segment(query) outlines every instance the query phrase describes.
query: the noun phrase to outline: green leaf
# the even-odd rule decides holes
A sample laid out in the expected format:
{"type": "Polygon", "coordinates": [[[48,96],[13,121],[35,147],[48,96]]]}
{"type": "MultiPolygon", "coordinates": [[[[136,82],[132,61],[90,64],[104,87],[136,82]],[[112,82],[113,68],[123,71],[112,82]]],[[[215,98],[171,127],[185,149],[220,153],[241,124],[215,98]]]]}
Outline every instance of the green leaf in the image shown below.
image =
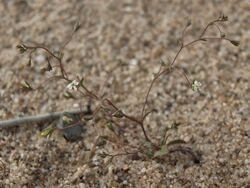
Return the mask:
{"type": "Polygon", "coordinates": [[[62,60],[63,56],[64,58],[64,53],[60,51],[56,50],[53,50],[53,54],[58,58],[62,60]]]}
{"type": "Polygon", "coordinates": [[[107,113],[111,113],[112,110],[110,108],[106,107],[102,107],[103,111],[107,113]]]}
{"type": "Polygon", "coordinates": [[[51,126],[47,127],[46,128],[42,130],[41,135],[41,136],[46,137],[50,137],[52,134],[54,130],[55,129],[51,126]]]}
{"type": "Polygon", "coordinates": [[[83,84],[84,78],[81,78],[81,79],[79,83],[80,86],[85,86],[83,84]]]}
{"type": "Polygon", "coordinates": [[[25,89],[29,90],[33,90],[33,89],[29,83],[27,81],[23,80],[22,82],[21,80],[21,86],[25,89]]]}
{"type": "Polygon", "coordinates": [[[178,122],[174,121],[171,125],[172,126],[168,128],[170,129],[174,129],[177,130],[178,128],[181,124],[182,123],[178,122]]]}
{"type": "Polygon", "coordinates": [[[70,124],[74,121],[73,118],[69,117],[65,115],[62,117],[63,122],[66,124],[70,124]]]}
{"type": "Polygon", "coordinates": [[[23,44],[19,44],[15,47],[18,49],[21,54],[27,51],[27,47],[23,44]]]}
{"type": "Polygon", "coordinates": [[[154,148],[153,147],[152,143],[147,141],[144,143],[144,146],[150,149],[154,148]]]}
{"type": "Polygon", "coordinates": [[[62,59],[63,59],[64,55],[64,53],[62,52],[59,53],[59,58],[62,59]]]}
{"type": "Polygon", "coordinates": [[[160,63],[162,66],[166,66],[166,62],[165,64],[164,60],[160,59],[160,63]]]}
{"type": "Polygon", "coordinates": [[[47,68],[46,66],[46,71],[51,71],[53,69],[51,64],[48,60],[47,68]]]}
{"type": "Polygon", "coordinates": [[[233,45],[238,46],[240,45],[240,42],[235,40],[230,40],[230,41],[233,45]]]}
{"type": "Polygon", "coordinates": [[[32,61],[30,57],[29,60],[27,64],[28,67],[31,67],[32,63],[32,61]]]}
{"type": "Polygon", "coordinates": [[[153,157],[156,158],[157,157],[161,157],[166,155],[167,153],[168,155],[168,151],[166,145],[162,145],[164,146],[161,146],[161,149],[155,152],[153,157]]]}
{"type": "Polygon", "coordinates": [[[93,119],[93,116],[91,115],[84,115],[83,117],[85,121],[89,121],[93,119]]]}
{"type": "Polygon", "coordinates": [[[226,34],[222,32],[221,32],[220,36],[221,34],[221,38],[225,38],[226,36],[226,34]]]}
{"type": "Polygon", "coordinates": [[[67,91],[63,94],[64,98],[69,99],[74,99],[75,97],[74,96],[71,92],[67,91]]]}
{"type": "Polygon", "coordinates": [[[144,141],[144,146],[147,148],[146,153],[147,157],[151,159],[152,157],[153,159],[154,153],[153,148],[154,150],[152,143],[147,141],[145,143],[144,141]]]}
{"type": "Polygon", "coordinates": [[[192,26],[191,25],[191,20],[188,20],[187,25],[186,23],[186,27],[192,26]]]}
{"type": "Polygon", "coordinates": [[[107,125],[108,128],[113,132],[115,132],[115,130],[112,123],[110,121],[107,125]]]}
{"type": "Polygon", "coordinates": [[[177,140],[170,141],[167,145],[168,147],[172,145],[179,144],[186,144],[186,142],[185,141],[180,139],[175,139],[177,140]]]}
{"type": "Polygon", "coordinates": [[[124,116],[122,111],[120,110],[118,110],[112,115],[117,118],[122,118],[124,116]]]}
{"type": "Polygon", "coordinates": [[[152,150],[148,150],[146,153],[147,157],[151,159],[154,157],[154,154],[152,150]]]}
{"type": "Polygon", "coordinates": [[[78,21],[76,22],[75,22],[74,26],[74,30],[75,32],[79,30],[81,26],[80,22],[78,21]]]}

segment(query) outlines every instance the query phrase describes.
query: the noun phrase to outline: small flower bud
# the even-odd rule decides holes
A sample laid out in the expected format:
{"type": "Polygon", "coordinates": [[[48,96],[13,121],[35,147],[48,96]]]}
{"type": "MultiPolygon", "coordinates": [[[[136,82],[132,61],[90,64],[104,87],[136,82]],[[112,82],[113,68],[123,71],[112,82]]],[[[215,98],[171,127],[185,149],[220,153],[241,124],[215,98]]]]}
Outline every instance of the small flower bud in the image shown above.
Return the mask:
{"type": "Polygon", "coordinates": [[[21,86],[25,89],[29,90],[33,90],[33,89],[30,84],[26,81],[25,80],[21,82],[21,86]]]}
{"type": "Polygon", "coordinates": [[[222,21],[228,21],[228,16],[226,16],[223,14],[218,18],[222,21]]]}
{"type": "Polygon", "coordinates": [[[225,33],[221,32],[220,36],[222,37],[220,38],[225,38],[226,34],[225,36],[225,33]]]}
{"type": "Polygon", "coordinates": [[[65,115],[62,117],[63,122],[67,124],[69,124],[73,122],[74,121],[73,118],[69,117],[65,115]]]}
{"type": "Polygon", "coordinates": [[[190,25],[192,24],[191,20],[188,20],[187,25],[186,23],[186,27],[192,26],[190,25]]]}
{"type": "Polygon", "coordinates": [[[74,25],[74,30],[75,32],[79,30],[81,26],[80,22],[77,21],[74,25]]]}
{"type": "Polygon", "coordinates": [[[107,126],[109,129],[110,130],[113,132],[115,132],[115,130],[112,123],[110,121],[107,125],[107,126]]]}
{"type": "Polygon", "coordinates": [[[21,54],[27,51],[27,47],[23,44],[20,44],[15,47],[19,50],[19,51],[21,54]]]}
{"type": "Polygon", "coordinates": [[[112,115],[117,118],[122,118],[123,116],[123,112],[120,110],[117,111],[112,115]]]}
{"type": "Polygon", "coordinates": [[[28,67],[31,67],[32,65],[32,61],[30,57],[29,60],[27,64],[28,67]]]}
{"type": "Polygon", "coordinates": [[[71,92],[67,91],[63,94],[64,98],[68,99],[75,98],[71,92]]]}
{"type": "Polygon", "coordinates": [[[42,130],[41,135],[41,136],[46,137],[50,137],[52,134],[54,130],[55,129],[51,126],[47,127],[46,128],[42,130]]]}
{"type": "Polygon", "coordinates": [[[240,45],[240,42],[235,40],[230,40],[230,41],[233,45],[238,46],[240,45]]]}

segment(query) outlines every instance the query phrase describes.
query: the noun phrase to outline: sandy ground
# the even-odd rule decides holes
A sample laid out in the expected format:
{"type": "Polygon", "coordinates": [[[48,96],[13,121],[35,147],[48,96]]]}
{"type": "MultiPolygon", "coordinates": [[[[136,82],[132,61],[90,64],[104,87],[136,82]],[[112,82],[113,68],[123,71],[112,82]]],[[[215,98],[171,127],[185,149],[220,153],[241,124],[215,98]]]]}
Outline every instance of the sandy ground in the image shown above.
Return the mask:
{"type": "MultiPolygon", "coordinates": [[[[85,0],[52,0],[0,0],[0,119],[4,120],[12,118],[70,109],[80,104],[84,106],[89,102],[85,99],[75,101],[64,99],[63,94],[66,90],[65,83],[61,81],[48,81],[49,76],[57,73],[40,74],[40,69],[44,66],[45,56],[41,50],[33,55],[33,67],[27,69],[28,56],[19,54],[15,47],[20,42],[34,42],[43,43],[55,49],[71,34],[73,22],[79,20],[83,26],[65,50],[65,66],[72,79],[79,75],[84,76],[86,83],[99,93],[110,97],[122,109],[129,114],[139,114],[150,80],[159,67],[159,59],[170,62],[178,50],[178,42],[183,28],[190,18],[193,25],[187,33],[187,41],[198,35],[205,24],[217,17],[222,12],[229,17],[229,22],[223,25],[224,32],[231,38],[240,40],[241,44],[238,48],[225,41],[200,43],[183,51],[177,61],[178,66],[186,70],[189,78],[198,80],[202,83],[201,94],[194,93],[183,78],[176,74],[162,78],[154,88],[149,100],[149,106],[158,110],[147,118],[147,128],[153,141],[160,141],[162,130],[175,122],[179,124],[177,131],[170,131],[169,139],[183,139],[201,154],[202,160],[200,164],[193,164],[184,156],[174,156],[174,164],[168,161],[162,162],[148,159],[133,160],[128,156],[120,156],[105,166],[101,164],[108,161],[95,154],[93,161],[94,165],[88,165],[84,163],[89,154],[96,136],[102,132],[96,127],[86,125],[86,131],[82,140],[72,143],[66,141],[60,134],[56,133],[49,139],[40,136],[40,131],[47,126],[45,123],[0,130],[0,156],[1,162],[0,187],[153,187],[250,187],[250,90],[249,86],[250,74],[250,2],[246,0],[209,1],[197,0],[188,1],[178,0],[85,0]],[[42,88],[31,92],[23,91],[20,86],[21,80],[27,80],[35,87],[42,88]]],[[[140,129],[127,121],[120,121],[127,132],[133,132],[143,138],[140,129]]],[[[116,153],[118,148],[108,143],[97,147],[97,151],[106,150],[111,153],[116,153]]],[[[105,129],[102,134],[113,134],[105,129]]]]}

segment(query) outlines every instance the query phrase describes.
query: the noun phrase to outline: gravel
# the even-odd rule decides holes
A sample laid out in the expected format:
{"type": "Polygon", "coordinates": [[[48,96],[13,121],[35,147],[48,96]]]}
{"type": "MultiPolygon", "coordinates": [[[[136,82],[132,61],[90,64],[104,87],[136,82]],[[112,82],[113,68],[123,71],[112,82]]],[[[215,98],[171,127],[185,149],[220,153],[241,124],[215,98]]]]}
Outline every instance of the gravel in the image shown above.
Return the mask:
{"type": "MultiPolygon", "coordinates": [[[[105,151],[114,154],[123,149],[109,142],[98,142],[94,156],[92,149],[97,140],[98,135],[111,135],[110,131],[102,127],[102,119],[94,126],[87,123],[84,128],[83,138],[75,142],[67,142],[58,131],[49,138],[40,137],[41,130],[48,126],[47,122],[0,130],[0,187],[153,187],[250,187],[250,91],[249,87],[250,73],[249,59],[250,55],[250,4],[248,0],[209,1],[195,0],[190,1],[150,0],[119,0],[121,1],[109,0],[102,1],[94,0],[78,1],[56,0],[52,1],[44,0],[2,0],[0,4],[0,119],[5,120],[17,117],[21,117],[71,109],[78,105],[85,106],[90,102],[84,99],[74,101],[64,99],[63,94],[66,90],[66,82],[48,79],[57,71],[41,74],[39,70],[45,66],[45,54],[41,51],[34,53],[32,67],[27,68],[28,56],[19,54],[15,47],[21,42],[30,43],[34,42],[43,43],[56,50],[70,34],[75,21],[80,21],[83,25],[64,51],[65,68],[73,80],[77,75],[84,76],[86,84],[101,95],[109,96],[119,107],[129,114],[139,114],[148,86],[159,67],[160,58],[168,63],[172,60],[179,47],[178,42],[183,28],[190,18],[193,26],[187,31],[185,40],[187,41],[198,35],[204,25],[218,16],[222,12],[229,17],[229,22],[223,25],[223,29],[227,36],[241,42],[238,48],[225,41],[200,43],[183,51],[176,62],[178,66],[185,69],[189,78],[202,83],[201,93],[194,93],[183,78],[174,73],[161,79],[154,88],[150,96],[148,108],[155,108],[156,112],[147,117],[146,122],[150,137],[156,142],[162,138],[162,131],[174,123],[178,124],[177,130],[170,130],[168,140],[181,139],[187,142],[189,146],[201,155],[201,164],[194,164],[188,155],[177,152],[164,161],[159,161],[128,156],[115,157],[110,163],[109,157],[102,158],[99,154],[105,151]],[[19,87],[22,80],[29,81],[36,90],[29,92],[19,87]],[[91,164],[85,163],[92,156],[91,164]]],[[[121,124],[129,142],[138,144],[134,137],[142,134],[140,129],[129,122],[122,119],[121,124]]]]}

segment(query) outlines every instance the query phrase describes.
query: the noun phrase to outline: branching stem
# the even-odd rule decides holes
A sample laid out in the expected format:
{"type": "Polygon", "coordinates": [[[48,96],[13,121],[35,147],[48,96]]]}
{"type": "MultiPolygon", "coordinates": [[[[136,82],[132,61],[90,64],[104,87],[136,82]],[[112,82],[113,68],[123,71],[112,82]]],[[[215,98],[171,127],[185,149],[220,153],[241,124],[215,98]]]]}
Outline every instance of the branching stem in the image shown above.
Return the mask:
{"type": "MultiPolygon", "coordinates": [[[[215,20],[207,24],[207,25],[201,33],[197,40],[196,39],[186,44],[184,44],[184,38],[187,27],[185,27],[182,33],[181,45],[174,58],[170,65],[170,67],[166,67],[163,71],[157,74],[151,82],[146,95],[143,105],[141,113],[141,118],[143,121],[145,114],[146,106],[148,102],[149,95],[155,83],[163,74],[172,72],[174,69],[174,65],[182,50],[187,47],[200,41],[215,40],[225,40],[231,42],[231,40],[227,38],[223,37],[203,37],[209,27],[217,22],[221,22],[224,21],[220,18],[219,18],[215,20]],[[173,70],[171,71],[168,70],[173,70]]],[[[186,75],[184,75],[185,77],[188,81],[190,85],[190,83],[186,75]]],[[[221,34],[221,30],[219,30],[220,32],[221,34]]]]}
{"type": "MultiPolygon", "coordinates": [[[[197,39],[192,40],[192,41],[185,44],[184,38],[186,30],[191,24],[191,22],[188,22],[184,29],[183,29],[179,48],[172,61],[169,66],[164,66],[164,61],[161,65],[158,71],[150,83],[146,93],[145,99],[143,104],[139,118],[132,116],[126,114],[115,105],[110,99],[106,98],[98,97],[98,95],[85,86],[80,79],[80,87],[77,88],[82,96],[86,96],[100,103],[97,108],[95,114],[102,109],[108,108],[108,111],[114,111],[119,112],[121,116],[139,125],[142,130],[145,140],[149,142],[153,145],[155,149],[159,149],[161,147],[153,143],[149,137],[147,132],[145,128],[144,121],[146,117],[151,113],[146,111],[146,106],[147,106],[150,93],[157,80],[159,80],[163,75],[172,73],[176,69],[174,65],[175,65],[177,60],[184,48],[186,48],[192,45],[201,41],[214,40],[225,40],[231,42],[233,45],[238,46],[240,42],[226,38],[224,33],[221,30],[217,23],[227,21],[227,16],[221,15],[219,18],[209,22],[206,26],[201,32],[197,39]],[[218,29],[220,33],[220,37],[204,37],[209,27],[213,25],[218,29]]],[[[58,55],[45,46],[38,44],[37,46],[33,46],[19,45],[17,46],[21,53],[25,52],[28,48],[30,50],[29,57],[31,60],[31,55],[35,50],[40,49],[44,50],[48,55],[58,61],[61,74],[59,77],[69,82],[73,82],[69,78],[64,68],[62,61],[63,57],[62,52],[65,47],[72,39],[76,31],[79,29],[80,25],[78,23],[75,28],[73,33],[70,35],[69,39],[64,42],[60,50],[60,54],[58,55]]],[[[55,113],[29,117],[25,118],[20,118],[12,120],[0,121],[0,128],[10,127],[24,123],[28,123],[41,121],[60,117],[64,112],[55,112],[55,113]]],[[[187,76],[185,72],[182,73],[191,87],[192,85],[187,76]]],[[[128,154],[130,153],[121,153],[123,154],[108,155],[113,157],[115,156],[128,154]]],[[[114,114],[107,113],[111,120],[114,114]]],[[[82,113],[79,110],[75,113],[82,113]]],[[[50,63],[48,64],[52,67],[50,63]]]]}

